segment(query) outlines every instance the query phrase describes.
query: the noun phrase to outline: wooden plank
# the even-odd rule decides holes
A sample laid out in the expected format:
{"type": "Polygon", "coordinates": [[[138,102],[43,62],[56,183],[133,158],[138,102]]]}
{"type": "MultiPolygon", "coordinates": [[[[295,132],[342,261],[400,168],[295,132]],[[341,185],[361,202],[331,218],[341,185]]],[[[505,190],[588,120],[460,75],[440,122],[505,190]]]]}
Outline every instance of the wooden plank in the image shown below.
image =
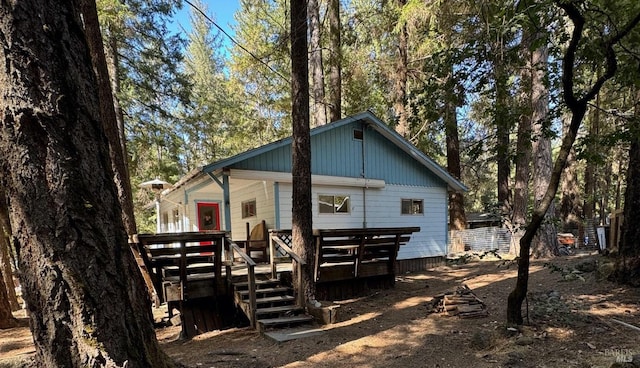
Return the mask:
{"type": "Polygon", "coordinates": [[[320,260],[320,264],[331,263],[353,263],[357,258],[358,257],[354,254],[324,254],[320,260]]]}
{"type": "Polygon", "coordinates": [[[298,313],[303,311],[305,310],[301,307],[288,305],[283,305],[285,306],[270,307],[264,308],[258,308],[256,311],[256,315],[260,315],[271,314],[287,312],[298,313]]]}
{"type": "Polygon", "coordinates": [[[303,315],[299,315],[301,316],[283,317],[268,319],[261,319],[257,322],[264,326],[272,326],[297,323],[309,322],[313,320],[313,316],[303,315]]]}
{"type": "Polygon", "coordinates": [[[367,229],[359,228],[335,229],[323,229],[314,231],[315,234],[325,237],[338,236],[352,236],[365,235],[406,234],[410,234],[420,231],[420,227],[399,227],[395,228],[365,228],[367,229]]]}
{"type": "Polygon", "coordinates": [[[190,308],[184,306],[181,311],[182,323],[182,330],[188,339],[189,338],[197,335],[197,330],[195,326],[195,322],[193,314],[190,308]]]}
{"type": "Polygon", "coordinates": [[[370,277],[387,275],[389,274],[388,267],[388,261],[380,261],[382,262],[377,262],[365,263],[361,264],[360,269],[359,277],[370,277]]]}
{"type": "Polygon", "coordinates": [[[295,300],[296,299],[292,296],[288,295],[283,295],[279,296],[274,296],[262,298],[256,298],[256,304],[262,304],[280,302],[287,302],[295,300]]]}
{"type": "Polygon", "coordinates": [[[354,272],[353,265],[334,265],[330,267],[321,267],[318,269],[316,282],[326,282],[331,281],[351,279],[355,277],[354,272]]]}
{"type": "Polygon", "coordinates": [[[212,241],[221,241],[227,233],[223,231],[207,231],[205,232],[194,232],[172,233],[150,234],[138,234],[138,241],[146,245],[151,244],[164,244],[175,243],[183,241],[199,242],[212,241]]]}

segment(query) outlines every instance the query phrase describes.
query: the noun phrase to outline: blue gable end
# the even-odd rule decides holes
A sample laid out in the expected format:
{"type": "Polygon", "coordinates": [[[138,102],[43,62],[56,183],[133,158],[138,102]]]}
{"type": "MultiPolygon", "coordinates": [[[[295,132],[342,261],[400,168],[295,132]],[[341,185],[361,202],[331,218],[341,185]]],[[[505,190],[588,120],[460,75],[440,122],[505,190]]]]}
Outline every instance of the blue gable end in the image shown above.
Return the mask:
{"type": "Polygon", "coordinates": [[[253,157],[240,161],[229,166],[230,168],[237,169],[280,172],[291,172],[291,143],[282,146],[262,153],[253,157]]]}
{"type": "Polygon", "coordinates": [[[366,144],[365,143],[367,177],[372,178],[383,178],[387,184],[409,185],[431,187],[447,187],[446,183],[427,168],[373,129],[366,129],[364,137],[366,144]]]}
{"type": "MultiPolygon", "coordinates": [[[[408,185],[432,187],[447,187],[456,191],[467,191],[466,187],[448,173],[445,169],[438,165],[418,150],[369,112],[364,112],[311,130],[312,174],[330,176],[376,179],[382,179],[389,184],[408,185]],[[354,131],[363,133],[355,136],[354,131]]],[[[247,170],[290,173],[292,168],[291,159],[291,138],[287,138],[202,167],[202,172],[210,174],[225,168],[247,170]]]]}
{"type": "MultiPolygon", "coordinates": [[[[316,175],[351,177],[363,177],[363,170],[366,178],[382,179],[389,184],[412,185],[434,187],[445,187],[446,183],[394,144],[374,130],[369,128],[359,120],[320,132],[311,136],[312,162],[312,173],[316,175]],[[361,140],[353,135],[356,130],[364,132],[361,140]],[[363,160],[367,165],[363,168],[363,160]]],[[[287,144],[236,163],[229,167],[236,169],[282,172],[291,172],[291,145],[287,144]]]]}
{"type": "Polygon", "coordinates": [[[318,175],[353,177],[362,177],[363,166],[362,151],[362,141],[354,139],[354,130],[362,130],[362,124],[357,121],[321,133],[312,137],[311,141],[312,153],[312,173],[318,175]]]}

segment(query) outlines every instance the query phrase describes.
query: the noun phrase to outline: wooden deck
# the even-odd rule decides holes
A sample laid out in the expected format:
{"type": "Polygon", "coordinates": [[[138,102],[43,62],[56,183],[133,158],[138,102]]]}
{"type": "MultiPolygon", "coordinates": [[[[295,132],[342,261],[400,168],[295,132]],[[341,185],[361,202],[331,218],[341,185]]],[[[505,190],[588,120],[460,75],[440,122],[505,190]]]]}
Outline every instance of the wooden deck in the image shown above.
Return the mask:
{"type": "MultiPolygon", "coordinates": [[[[139,234],[135,240],[145,265],[150,272],[154,287],[161,302],[167,302],[169,313],[176,307],[180,312],[184,336],[191,337],[203,332],[224,328],[233,318],[235,306],[244,313],[252,327],[260,329],[309,322],[312,318],[304,313],[306,303],[302,294],[296,294],[295,290],[303,289],[301,268],[305,263],[291,248],[291,231],[271,231],[269,237],[269,263],[258,264],[247,255],[245,251],[230,239],[223,231],[162,234],[139,234]],[[281,276],[295,274],[297,279],[281,276]]],[[[347,298],[364,293],[371,289],[393,286],[395,278],[395,264],[398,250],[419,228],[340,229],[315,231],[315,262],[313,266],[318,300],[334,300],[347,298]]]]}

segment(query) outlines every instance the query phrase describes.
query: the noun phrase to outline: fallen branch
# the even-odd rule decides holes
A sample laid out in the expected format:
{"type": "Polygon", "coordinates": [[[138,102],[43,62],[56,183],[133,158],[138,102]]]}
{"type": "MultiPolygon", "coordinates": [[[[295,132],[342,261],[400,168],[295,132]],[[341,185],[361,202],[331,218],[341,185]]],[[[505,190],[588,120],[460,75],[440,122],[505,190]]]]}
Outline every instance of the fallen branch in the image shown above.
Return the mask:
{"type": "Polygon", "coordinates": [[[625,322],[615,319],[612,318],[611,320],[617,323],[632,329],[640,332],[640,327],[635,326],[625,322]]]}

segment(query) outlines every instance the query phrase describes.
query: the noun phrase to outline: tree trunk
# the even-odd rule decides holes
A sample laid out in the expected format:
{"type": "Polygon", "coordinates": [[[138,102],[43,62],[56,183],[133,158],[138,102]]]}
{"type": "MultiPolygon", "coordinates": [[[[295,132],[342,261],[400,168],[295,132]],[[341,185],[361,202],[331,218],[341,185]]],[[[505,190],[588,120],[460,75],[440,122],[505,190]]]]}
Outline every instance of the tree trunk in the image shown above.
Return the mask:
{"type": "Polygon", "coordinates": [[[10,242],[11,233],[10,222],[8,214],[8,203],[5,194],[4,189],[0,184],[0,270],[5,275],[4,279],[6,288],[7,297],[11,307],[11,311],[16,311],[22,308],[18,301],[13,280],[13,274],[11,264],[10,250],[11,240],[10,242]]]}
{"type": "MultiPolygon", "coordinates": [[[[4,329],[16,327],[19,325],[17,320],[13,317],[12,313],[12,309],[8,299],[8,295],[4,287],[0,287],[0,329],[4,329]]],[[[2,269],[0,269],[0,285],[5,285],[5,279],[4,274],[2,269]]],[[[6,277],[10,278],[11,274],[6,277]]]]}
{"type": "Polygon", "coordinates": [[[311,49],[309,53],[309,64],[311,68],[313,84],[312,92],[313,98],[314,124],[316,126],[325,125],[327,122],[324,83],[324,75],[322,59],[321,33],[320,14],[320,7],[319,0],[309,0],[308,3],[310,34],[310,43],[311,49]]]}
{"type": "Polygon", "coordinates": [[[8,235],[10,233],[0,225],[0,271],[5,275],[4,280],[4,285],[6,288],[6,297],[10,306],[11,312],[21,310],[21,307],[18,301],[13,280],[13,273],[12,271],[9,253],[10,244],[8,235]]]}
{"type": "MultiPolygon", "coordinates": [[[[398,39],[396,65],[396,71],[394,76],[393,97],[393,106],[396,120],[396,132],[402,136],[407,138],[409,131],[408,112],[406,108],[408,71],[408,35],[406,21],[402,21],[403,23],[398,32],[398,39]]],[[[396,5],[400,10],[406,4],[406,0],[396,0],[396,5]]]]}
{"type": "MultiPolygon", "coordinates": [[[[581,209],[578,190],[577,167],[575,150],[572,148],[568,157],[567,167],[565,169],[562,177],[560,210],[563,227],[563,232],[573,232],[580,228],[581,224],[581,209]]],[[[563,135],[565,135],[569,126],[569,122],[565,122],[563,125],[563,135]]]]}
{"type": "MultiPolygon", "coordinates": [[[[593,220],[595,216],[596,190],[596,170],[597,160],[589,157],[586,161],[586,165],[584,177],[584,200],[583,211],[585,220],[593,220]]],[[[596,142],[599,134],[599,108],[593,109],[593,113],[591,116],[589,128],[589,139],[587,148],[587,152],[589,156],[597,155],[600,148],[596,142]]],[[[599,104],[599,100],[596,96],[596,103],[599,104]]]]}
{"type": "MultiPolygon", "coordinates": [[[[640,256],[640,242],[637,241],[640,239],[640,226],[636,226],[640,220],[640,128],[634,125],[631,130],[632,134],[632,139],[629,151],[629,161],[627,171],[627,184],[624,197],[624,225],[622,239],[620,243],[619,252],[623,257],[636,257],[640,256]]],[[[634,117],[640,117],[640,108],[638,104],[640,101],[640,88],[635,92],[635,102],[634,117]]],[[[626,276],[626,265],[624,261],[618,265],[619,271],[626,276]]]]}
{"type": "Polygon", "coordinates": [[[125,127],[124,118],[124,113],[120,104],[118,97],[120,93],[119,66],[118,43],[117,39],[112,35],[105,46],[105,57],[110,80],[113,99],[113,104],[115,112],[116,121],[119,140],[125,165],[127,165],[127,173],[128,171],[129,158],[126,143],[125,127]]]}
{"type": "MultiPolygon", "coordinates": [[[[549,107],[548,89],[545,85],[544,80],[547,70],[548,51],[545,43],[532,52],[532,93],[531,98],[533,130],[534,137],[533,142],[534,159],[533,164],[533,175],[534,207],[539,207],[547,190],[552,171],[551,140],[545,132],[547,123],[549,107]]],[[[557,239],[557,234],[553,219],[555,212],[554,200],[547,210],[542,225],[538,230],[532,244],[533,256],[537,258],[553,256],[558,254],[557,239]]],[[[534,37],[538,40],[543,36],[538,32],[534,37]]]]}
{"type": "Polygon", "coordinates": [[[496,129],[497,144],[496,149],[497,171],[497,190],[498,204],[503,215],[508,214],[511,210],[511,194],[509,184],[510,169],[509,138],[511,125],[507,113],[507,98],[508,94],[506,73],[502,64],[503,60],[498,59],[494,66],[495,87],[496,91],[495,112],[494,116],[496,129]]]}
{"type": "Polygon", "coordinates": [[[523,111],[518,122],[518,126],[516,146],[514,187],[511,219],[512,239],[511,245],[517,252],[517,247],[522,236],[527,219],[529,200],[529,187],[531,171],[532,146],[531,142],[532,136],[532,106],[531,89],[534,69],[532,65],[531,42],[531,33],[526,27],[522,39],[523,39],[522,56],[527,61],[520,74],[522,83],[520,93],[521,103],[523,111]]]}
{"type": "MultiPolygon", "coordinates": [[[[111,89],[111,85],[98,17],[95,0],[81,0],[82,10],[86,34],[94,71],[97,79],[101,117],[104,131],[109,143],[109,149],[110,159],[114,175],[113,180],[118,191],[118,197],[122,210],[122,220],[126,231],[129,236],[137,233],[137,228],[134,213],[133,198],[127,164],[126,153],[122,151],[125,146],[121,141],[114,103],[115,99],[111,89]]],[[[154,297],[154,287],[149,273],[137,249],[131,245],[131,250],[147,287],[150,297],[154,297]]]]}
{"type": "Polygon", "coordinates": [[[307,50],[307,9],[304,0],[290,0],[291,26],[291,55],[292,77],[291,81],[293,134],[292,143],[293,202],[292,215],[292,230],[293,250],[307,263],[302,267],[304,290],[297,290],[298,293],[304,293],[306,300],[315,300],[315,284],[313,279],[314,249],[312,228],[311,165],[311,155],[309,113],[309,92],[307,50]]]}
{"type": "MultiPolygon", "coordinates": [[[[446,139],[447,157],[447,169],[449,173],[457,179],[461,179],[460,149],[456,109],[458,100],[454,92],[456,82],[454,78],[454,74],[453,67],[450,67],[449,72],[445,86],[446,99],[445,104],[444,119],[446,139]]],[[[464,230],[466,227],[466,215],[464,207],[464,193],[450,191],[449,194],[450,230],[464,230]]]]}
{"type": "Polygon", "coordinates": [[[18,254],[21,283],[31,322],[38,365],[49,367],[82,367],[91,366],[164,367],[173,365],[159,348],[153,328],[149,302],[142,279],[129,249],[110,162],[108,145],[101,122],[99,96],[82,19],[80,2],[48,2],[25,0],[17,6],[4,3],[0,7],[0,32],[3,36],[0,57],[7,65],[0,74],[0,108],[4,115],[0,128],[0,163],[2,179],[10,201],[11,224],[18,254]],[[32,16],[32,9],[39,9],[39,17],[32,16]]]}
{"type": "Polygon", "coordinates": [[[341,65],[342,61],[340,11],[340,0],[329,0],[329,6],[328,10],[330,27],[330,44],[329,65],[330,69],[329,80],[329,121],[333,122],[341,119],[341,65]]]}

